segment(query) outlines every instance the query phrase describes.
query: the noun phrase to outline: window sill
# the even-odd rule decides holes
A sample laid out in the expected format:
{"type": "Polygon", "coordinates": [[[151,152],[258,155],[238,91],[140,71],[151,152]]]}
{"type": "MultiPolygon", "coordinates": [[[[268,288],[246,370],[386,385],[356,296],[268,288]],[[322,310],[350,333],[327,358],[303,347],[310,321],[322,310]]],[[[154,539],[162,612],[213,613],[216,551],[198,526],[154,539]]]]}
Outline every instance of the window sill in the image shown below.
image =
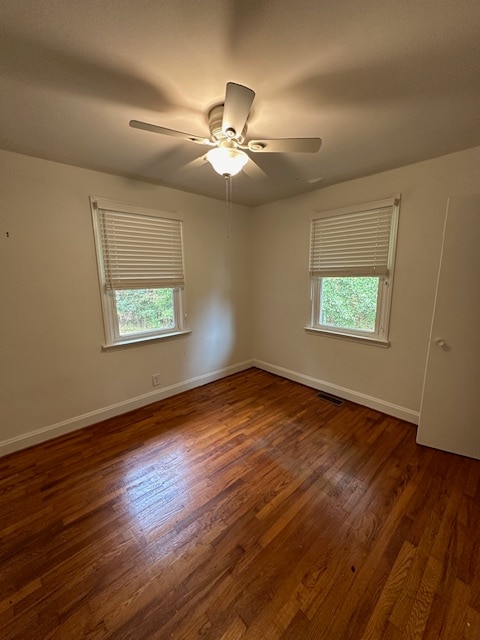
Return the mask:
{"type": "Polygon", "coordinates": [[[304,328],[307,333],[318,334],[345,340],[367,344],[384,348],[388,348],[390,344],[388,340],[359,335],[349,334],[335,331],[331,331],[314,327],[306,326],[304,328]]]}
{"type": "Polygon", "coordinates": [[[191,330],[180,330],[178,331],[173,331],[168,333],[164,333],[159,335],[139,337],[137,338],[128,339],[109,344],[102,345],[102,350],[104,351],[114,349],[120,347],[125,347],[142,344],[154,341],[177,337],[183,335],[191,334],[191,330]]]}

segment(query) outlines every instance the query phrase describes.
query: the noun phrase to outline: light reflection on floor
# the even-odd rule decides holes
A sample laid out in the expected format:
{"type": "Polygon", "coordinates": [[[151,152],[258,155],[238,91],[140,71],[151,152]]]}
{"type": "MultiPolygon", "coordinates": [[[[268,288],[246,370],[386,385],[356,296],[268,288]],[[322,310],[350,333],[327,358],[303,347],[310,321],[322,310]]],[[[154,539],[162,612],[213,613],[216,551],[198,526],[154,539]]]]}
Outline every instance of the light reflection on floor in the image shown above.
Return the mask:
{"type": "Polygon", "coordinates": [[[138,528],[138,533],[145,535],[153,529],[158,530],[168,523],[172,524],[176,513],[180,513],[189,502],[189,495],[191,490],[189,468],[190,459],[184,445],[180,444],[165,454],[157,454],[154,459],[150,454],[146,459],[141,457],[133,466],[131,460],[125,477],[126,485],[126,491],[124,496],[125,504],[132,520],[138,528]]]}

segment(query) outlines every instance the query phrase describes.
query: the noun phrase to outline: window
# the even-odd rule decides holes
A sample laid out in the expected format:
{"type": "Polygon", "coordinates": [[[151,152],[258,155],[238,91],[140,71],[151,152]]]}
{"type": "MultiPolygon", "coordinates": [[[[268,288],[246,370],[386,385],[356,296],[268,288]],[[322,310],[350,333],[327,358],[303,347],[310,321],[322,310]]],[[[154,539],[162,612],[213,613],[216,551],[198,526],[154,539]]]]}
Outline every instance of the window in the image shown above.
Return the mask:
{"type": "Polygon", "coordinates": [[[160,212],[140,209],[96,198],[91,198],[92,209],[105,330],[106,346],[110,346],[173,335],[184,332],[184,303],[183,299],[184,283],[182,222],[160,212]]]}
{"type": "Polygon", "coordinates": [[[312,315],[309,329],[368,341],[388,347],[388,325],[393,275],[394,256],[399,204],[398,197],[359,206],[328,212],[312,220],[310,246],[310,274],[312,286],[312,315]]]}

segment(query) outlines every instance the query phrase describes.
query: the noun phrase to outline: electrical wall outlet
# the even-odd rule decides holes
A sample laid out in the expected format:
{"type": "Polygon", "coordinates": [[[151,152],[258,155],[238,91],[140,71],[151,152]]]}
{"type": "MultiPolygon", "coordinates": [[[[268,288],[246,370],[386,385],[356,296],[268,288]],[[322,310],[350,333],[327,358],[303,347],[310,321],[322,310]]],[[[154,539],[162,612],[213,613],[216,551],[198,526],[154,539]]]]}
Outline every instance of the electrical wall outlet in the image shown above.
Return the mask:
{"type": "Polygon", "coordinates": [[[160,374],[155,374],[153,375],[152,376],[152,383],[154,387],[160,386],[161,384],[160,374]]]}

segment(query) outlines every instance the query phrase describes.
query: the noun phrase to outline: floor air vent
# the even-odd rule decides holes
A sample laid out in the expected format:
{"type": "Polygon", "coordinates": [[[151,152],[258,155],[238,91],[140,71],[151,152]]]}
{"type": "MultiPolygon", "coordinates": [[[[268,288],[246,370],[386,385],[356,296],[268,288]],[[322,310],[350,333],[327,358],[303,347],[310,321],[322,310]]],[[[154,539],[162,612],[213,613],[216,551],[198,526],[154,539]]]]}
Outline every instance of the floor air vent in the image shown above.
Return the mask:
{"type": "Polygon", "coordinates": [[[338,397],[325,392],[320,391],[317,395],[317,397],[321,398],[337,406],[341,406],[344,402],[344,399],[338,397]]]}

